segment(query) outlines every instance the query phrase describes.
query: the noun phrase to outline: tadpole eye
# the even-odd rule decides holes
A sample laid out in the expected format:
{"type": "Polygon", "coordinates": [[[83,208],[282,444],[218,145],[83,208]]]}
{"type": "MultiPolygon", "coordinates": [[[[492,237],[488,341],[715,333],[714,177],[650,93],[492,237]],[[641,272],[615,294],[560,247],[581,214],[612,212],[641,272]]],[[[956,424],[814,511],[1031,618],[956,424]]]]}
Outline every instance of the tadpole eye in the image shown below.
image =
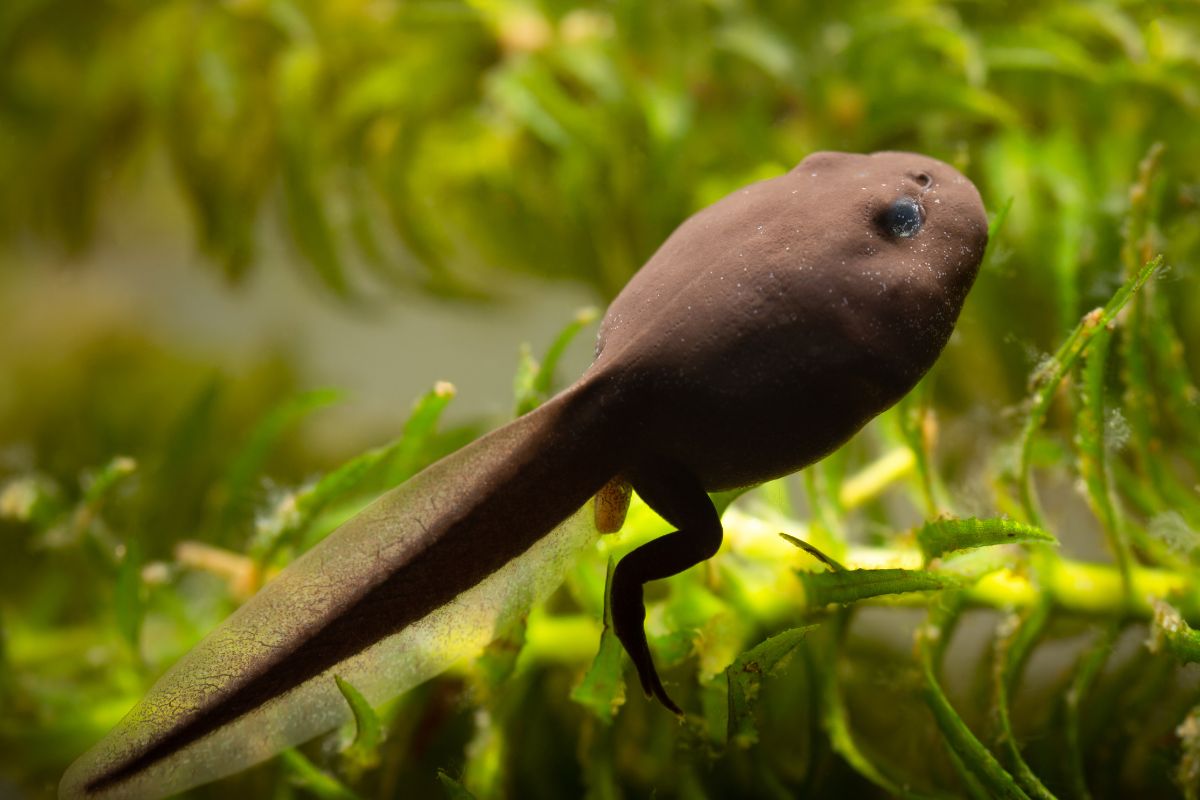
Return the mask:
{"type": "Polygon", "coordinates": [[[908,197],[900,197],[891,203],[883,213],[880,220],[883,228],[891,235],[898,238],[910,238],[920,231],[923,223],[923,211],[916,201],[908,197]]]}

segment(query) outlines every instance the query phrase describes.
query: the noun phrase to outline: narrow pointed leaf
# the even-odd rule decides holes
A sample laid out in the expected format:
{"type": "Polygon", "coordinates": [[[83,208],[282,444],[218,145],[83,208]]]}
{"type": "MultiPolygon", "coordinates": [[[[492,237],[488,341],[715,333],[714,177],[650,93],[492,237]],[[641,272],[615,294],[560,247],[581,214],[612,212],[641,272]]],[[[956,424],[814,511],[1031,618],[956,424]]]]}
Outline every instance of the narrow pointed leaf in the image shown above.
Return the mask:
{"type": "Polygon", "coordinates": [[[137,650],[145,607],[142,590],[141,569],[143,561],[140,547],[136,540],[130,540],[126,545],[123,557],[118,567],[115,591],[115,609],[118,628],[125,639],[133,649],[137,650]]]}
{"type": "Polygon", "coordinates": [[[937,677],[937,668],[956,623],[962,605],[959,597],[934,603],[929,620],[917,633],[918,651],[925,682],[923,696],[948,746],[971,774],[992,797],[1010,800],[1028,800],[1028,796],[985,746],[978,739],[958,714],[944,693],[937,677]]]}
{"type": "Polygon", "coordinates": [[[727,741],[739,747],[747,747],[758,741],[758,730],[754,715],[763,678],[773,672],[802,642],[806,634],[816,626],[810,625],[788,630],[767,639],[739,656],[725,671],[728,688],[728,718],[727,741]]]}
{"type": "Polygon", "coordinates": [[[362,753],[368,755],[375,754],[382,739],[380,722],[377,714],[359,690],[339,675],[335,675],[336,685],[350,707],[354,717],[356,730],[353,747],[362,753]]]}
{"type": "Polygon", "coordinates": [[[943,556],[947,553],[966,549],[1024,542],[1058,543],[1052,535],[1037,527],[1002,518],[967,518],[963,519],[944,519],[927,523],[917,531],[918,544],[927,561],[943,556]]]}
{"type": "Polygon", "coordinates": [[[617,638],[612,624],[610,598],[611,582],[616,561],[611,556],[608,562],[604,596],[604,628],[600,638],[599,648],[596,656],[582,680],[571,692],[571,699],[586,707],[603,723],[611,723],[618,708],[625,702],[625,685],[622,673],[623,647],[617,638]]]}
{"type": "Polygon", "coordinates": [[[451,777],[445,771],[438,771],[438,780],[445,791],[445,796],[450,800],[475,800],[475,796],[469,791],[458,781],[451,777]]]}
{"type": "Polygon", "coordinates": [[[330,774],[318,768],[310,760],[297,750],[289,749],[281,753],[281,760],[284,764],[291,782],[305,790],[321,800],[360,800],[359,796],[330,774]]]}
{"type": "Polygon", "coordinates": [[[1020,785],[1031,797],[1043,800],[1053,800],[1053,796],[1023,758],[1012,727],[1010,709],[1010,699],[1030,654],[1046,627],[1049,617],[1049,604],[1042,602],[1020,617],[1011,617],[995,645],[994,680],[994,715],[1000,726],[999,745],[1007,754],[1007,759],[1020,785]]]}
{"type": "Polygon", "coordinates": [[[281,403],[263,417],[250,434],[245,444],[230,463],[223,480],[223,511],[219,527],[225,534],[236,529],[236,520],[242,514],[248,512],[254,489],[254,482],[271,451],[286,430],[313,412],[334,402],[341,396],[336,390],[321,389],[300,394],[281,403]]]}
{"type": "Polygon", "coordinates": [[[859,569],[820,573],[799,572],[810,607],[817,607],[837,603],[850,603],[884,595],[938,590],[961,587],[964,582],[958,577],[930,572],[895,568],[882,569],[859,569]]]}

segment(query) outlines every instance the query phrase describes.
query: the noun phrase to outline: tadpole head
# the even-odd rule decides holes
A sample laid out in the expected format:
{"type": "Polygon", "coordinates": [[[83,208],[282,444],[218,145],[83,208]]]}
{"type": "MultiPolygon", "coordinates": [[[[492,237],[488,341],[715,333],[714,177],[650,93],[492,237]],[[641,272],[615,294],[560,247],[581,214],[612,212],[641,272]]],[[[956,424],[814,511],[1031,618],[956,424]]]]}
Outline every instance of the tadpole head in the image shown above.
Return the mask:
{"type": "Polygon", "coordinates": [[[820,196],[815,206],[830,237],[842,240],[845,252],[854,252],[853,264],[887,282],[892,278],[935,283],[953,300],[961,302],[975,277],[987,243],[987,216],[980,196],[972,182],[950,165],[921,154],[888,151],[868,155],[832,152],[817,152],[804,159],[791,173],[796,186],[820,196]]]}

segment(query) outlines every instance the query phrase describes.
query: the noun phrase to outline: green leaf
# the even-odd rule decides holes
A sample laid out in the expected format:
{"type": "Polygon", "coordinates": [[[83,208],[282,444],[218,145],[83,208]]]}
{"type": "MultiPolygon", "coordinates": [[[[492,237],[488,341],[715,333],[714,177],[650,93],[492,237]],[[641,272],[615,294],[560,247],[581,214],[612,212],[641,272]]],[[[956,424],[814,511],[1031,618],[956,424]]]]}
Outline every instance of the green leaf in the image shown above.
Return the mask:
{"type": "Polygon", "coordinates": [[[359,796],[333,776],[317,767],[297,749],[289,749],[282,752],[280,758],[290,782],[306,791],[311,793],[321,800],[360,800],[359,796]]]}
{"type": "Polygon", "coordinates": [[[378,763],[379,757],[378,749],[382,739],[381,725],[377,714],[357,688],[340,676],[334,675],[337,686],[353,713],[356,730],[355,737],[351,745],[354,760],[365,766],[378,763]]]}
{"type": "Polygon", "coordinates": [[[961,550],[1022,542],[1038,542],[1057,544],[1055,537],[1037,527],[1002,518],[967,518],[963,519],[944,519],[927,523],[917,531],[917,541],[927,563],[948,553],[961,550]]]}
{"type": "Polygon", "coordinates": [[[932,381],[923,380],[897,404],[896,413],[901,434],[915,465],[916,476],[919,481],[925,516],[934,517],[950,507],[950,495],[943,484],[936,468],[933,451],[934,441],[930,431],[936,430],[936,415],[932,404],[932,381]]]}
{"type": "Polygon", "coordinates": [[[100,505],[123,479],[131,475],[137,468],[137,463],[134,459],[124,456],[117,456],[112,459],[97,473],[87,480],[82,504],[93,509],[100,505]]]}
{"type": "Polygon", "coordinates": [[[780,533],[779,536],[790,544],[800,549],[827,566],[834,572],[844,572],[848,569],[840,563],[817,548],[816,546],[785,533],[780,533]]]}
{"type": "Polygon", "coordinates": [[[1110,493],[1111,478],[1108,468],[1105,413],[1106,409],[1105,395],[1112,331],[1106,328],[1099,331],[1083,354],[1079,369],[1082,379],[1079,383],[1078,402],[1074,441],[1078,456],[1078,469],[1087,491],[1088,500],[1114,555],[1121,574],[1124,595],[1132,601],[1132,555],[1126,528],[1110,493]]]}
{"type": "Polygon", "coordinates": [[[489,98],[511,121],[526,129],[549,147],[562,151],[568,150],[574,142],[573,136],[550,109],[535,70],[528,62],[516,62],[514,66],[494,71],[488,76],[486,87],[489,98]]]}
{"type": "Polygon", "coordinates": [[[336,238],[326,210],[318,167],[322,162],[315,137],[320,128],[316,123],[322,67],[321,50],[306,43],[292,47],[280,57],[277,72],[279,102],[282,107],[280,137],[283,196],[290,230],[299,252],[314,269],[319,278],[334,294],[345,297],[349,291],[336,238]]]}
{"type": "Polygon", "coordinates": [[[954,709],[939,685],[931,681],[926,685],[924,694],[926,703],[934,714],[934,719],[949,745],[977,779],[994,798],[1007,798],[1011,800],[1027,800],[1028,796],[988,750],[983,746],[954,709]]]}
{"type": "Polygon", "coordinates": [[[0,706],[9,708],[17,688],[14,682],[17,674],[10,656],[8,643],[10,626],[7,615],[4,610],[0,608],[0,706]]]}
{"type": "Polygon", "coordinates": [[[519,703],[508,703],[514,698],[509,695],[490,698],[494,701],[492,706],[479,707],[473,717],[474,732],[464,750],[465,760],[460,780],[466,790],[481,797],[488,798],[501,796],[509,778],[511,740],[505,735],[504,710],[494,704],[506,705],[519,713],[519,703]]]}
{"type": "Polygon", "coordinates": [[[220,373],[207,376],[181,406],[171,423],[165,439],[155,454],[145,459],[142,497],[146,498],[140,524],[141,530],[162,531],[178,524],[181,497],[200,497],[205,493],[211,480],[212,443],[217,438],[215,426],[217,414],[225,387],[220,373]]]}
{"type": "Polygon", "coordinates": [[[626,796],[621,787],[620,775],[616,762],[617,745],[613,726],[586,724],[581,731],[581,744],[578,758],[582,772],[584,786],[586,790],[583,796],[584,800],[621,800],[626,796]]]}
{"type": "Polygon", "coordinates": [[[139,636],[145,611],[141,571],[143,561],[140,546],[136,540],[131,539],[124,546],[124,553],[118,566],[114,602],[118,629],[134,651],[138,652],[139,636]]]}
{"type": "Polygon", "coordinates": [[[616,561],[611,555],[608,560],[604,594],[603,629],[600,639],[598,652],[583,679],[571,692],[571,699],[589,709],[595,717],[605,724],[613,722],[617,709],[625,702],[625,686],[622,669],[624,650],[615,633],[612,623],[610,599],[611,583],[616,561]]]}
{"type": "Polygon", "coordinates": [[[961,599],[957,593],[951,593],[933,604],[928,620],[918,631],[917,639],[920,662],[925,679],[923,695],[947,744],[968,771],[992,797],[1013,800],[1028,800],[1028,796],[985,746],[977,739],[946,697],[936,676],[937,666],[955,626],[962,606],[961,599]]]}
{"type": "Polygon", "coordinates": [[[379,458],[388,465],[385,485],[390,488],[406,480],[423,467],[427,459],[427,451],[445,409],[455,396],[456,388],[450,382],[438,381],[432,389],[416,400],[404,425],[399,439],[385,447],[379,458]]]}
{"type": "Polygon", "coordinates": [[[416,401],[400,437],[383,446],[369,450],[349,460],[324,476],[314,484],[283,497],[270,514],[257,521],[253,550],[260,563],[267,563],[279,549],[292,543],[326,507],[360,490],[371,476],[386,468],[387,474],[383,479],[384,487],[390,489],[415,473],[424,462],[423,456],[443,411],[455,394],[454,386],[445,382],[440,382],[416,401]]]}
{"type": "Polygon", "coordinates": [[[844,556],[846,549],[844,530],[842,523],[844,511],[840,503],[838,487],[843,482],[832,474],[832,459],[825,459],[804,470],[802,476],[808,501],[812,509],[808,538],[819,544],[822,548],[837,556],[844,556]]]}
{"type": "Polygon", "coordinates": [[[469,791],[458,781],[452,778],[443,770],[438,770],[438,780],[444,789],[449,800],[475,800],[475,796],[469,791]]]}
{"type": "Polygon", "coordinates": [[[520,416],[537,407],[541,403],[536,386],[536,381],[541,366],[532,353],[532,349],[527,343],[523,343],[518,354],[518,362],[513,381],[513,387],[516,414],[520,416]]]}
{"type": "Polygon", "coordinates": [[[987,256],[994,252],[996,239],[999,233],[1003,228],[1007,220],[1012,209],[1015,198],[1010,195],[997,212],[992,215],[989,220],[988,233],[988,242],[984,260],[986,262],[987,256]]]}
{"type": "Polygon", "coordinates": [[[1162,267],[1163,257],[1159,255],[1147,263],[1118,289],[1102,309],[1097,309],[1085,315],[1052,357],[1038,369],[1032,378],[1033,392],[1020,439],[1018,487],[1023,510],[1031,523],[1042,527],[1042,515],[1038,504],[1032,476],[1032,459],[1035,434],[1044,422],[1059,385],[1074,367],[1075,363],[1096,333],[1114,323],[1119,313],[1145,284],[1162,267]]]}
{"type": "Polygon", "coordinates": [[[724,26],[718,30],[715,37],[718,45],[756,65],[774,79],[787,81],[794,73],[797,54],[794,43],[778,29],[759,18],[746,16],[724,26]]]}
{"type": "Polygon", "coordinates": [[[268,456],[286,430],[313,412],[338,400],[341,393],[331,389],[317,389],[287,399],[266,414],[252,430],[245,443],[229,464],[222,482],[223,500],[219,529],[223,537],[228,540],[232,531],[236,529],[237,520],[250,511],[256,478],[268,456]]]}
{"type": "Polygon", "coordinates": [[[535,389],[547,398],[552,393],[559,363],[567,348],[580,332],[599,318],[599,311],[594,307],[586,307],[577,311],[574,318],[561,330],[544,354],[535,381],[535,389]]]}
{"type": "Polygon", "coordinates": [[[529,412],[549,398],[553,392],[558,364],[569,345],[583,329],[595,321],[598,316],[597,309],[589,307],[578,311],[573,320],[560,331],[540,361],[534,359],[528,347],[522,347],[517,373],[514,379],[514,392],[516,396],[516,412],[518,416],[529,412]]]}
{"type": "Polygon", "coordinates": [[[823,675],[821,692],[822,724],[828,736],[832,747],[855,771],[891,795],[909,800],[924,800],[935,797],[939,799],[945,795],[919,792],[906,788],[881,765],[874,762],[855,740],[837,673],[837,664],[827,664],[819,671],[823,675]]]}
{"type": "Polygon", "coordinates": [[[817,626],[810,625],[785,631],[769,638],[737,657],[725,671],[728,688],[728,715],[727,742],[738,747],[746,748],[758,741],[757,724],[754,717],[763,678],[773,673],[802,642],[807,632],[817,626]]]}
{"type": "Polygon", "coordinates": [[[1112,622],[1098,635],[1094,644],[1081,654],[1072,671],[1069,687],[1062,695],[1064,738],[1066,742],[1068,777],[1072,791],[1077,798],[1090,798],[1087,782],[1087,772],[1081,738],[1081,712],[1088,701],[1092,690],[1100,676],[1103,668],[1112,653],[1121,629],[1119,623],[1112,622]]]}
{"type": "Polygon", "coordinates": [[[1031,797],[1043,800],[1053,800],[1053,796],[1032,770],[1022,756],[1012,727],[1010,715],[1010,698],[1031,652],[1044,631],[1049,618],[1050,603],[1041,601],[1021,616],[1011,616],[1003,624],[994,649],[993,682],[993,708],[1000,727],[999,744],[1006,753],[1021,786],[1031,797]]]}
{"type": "Polygon", "coordinates": [[[736,489],[713,492],[709,495],[712,502],[719,516],[723,516],[725,512],[738,498],[757,487],[742,487],[736,489]]]}
{"type": "Polygon", "coordinates": [[[478,677],[482,694],[482,703],[488,705],[495,705],[499,703],[504,693],[506,685],[515,672],[521,652],[525,645],[528,626],[528,615],[521,615],[503,629],[484,649],[474,662],[474,672],[478,677]]]}
{"type": "Polygon", "coordinates": [[[809,607],[814,608],[837,603],[849,603],[884,595],[939,590],[961,587],[965,582],[958,577],[930,572],[895,568],[881,569],[858,569],[819,573],[799,572],[809,607]]]}

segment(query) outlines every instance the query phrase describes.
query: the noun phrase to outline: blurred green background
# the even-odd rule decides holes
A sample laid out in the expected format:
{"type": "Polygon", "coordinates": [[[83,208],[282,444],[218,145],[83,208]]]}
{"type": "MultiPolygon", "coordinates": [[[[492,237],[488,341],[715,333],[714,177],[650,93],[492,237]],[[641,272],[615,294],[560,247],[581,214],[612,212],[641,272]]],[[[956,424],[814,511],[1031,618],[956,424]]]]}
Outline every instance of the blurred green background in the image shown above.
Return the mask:
{"type": "MultiPolygon", "coordinates": [[[[953,163],[975,181],[993,215],[1012,205],[928,393],[940,425],[939,457],[958,512],[1011,511],[989,493],[987,477],[1003,473],[1031,375],[1079,321],[1155,253],[1167,256],[1143,319],[1172,332],[1151,377],[1184,387],[1200,372],[1200,9],[1195,2],[597,2],[318,0],[4,0],[0,5],[0,686],[0,796],[48,796],[64,766],[124,712],[156,674],[237,602],[236,587],[179,556],[178,541],[196,541],[267,564],[307,540],[262,544],[262,521],[288,492],[401,431],[413,400],[442,378],[459,388],[438,429],[421,427],[401,459],[354,486],[360,496],[381,489],[509,415],[523,341],[541,351],[584,304],[603,307],[683,217],[745,183],[781,173],[813,150],[917,150],[953,163]]],[[[868,790],[859,773],[826,752],[789,771],[771,760],[788,748],[767,735],[750,757],[696,756],[702,767],[671,764],[683,736],[632,697],[625,734],[649,755],[628,752],[568,707],[571,682],[587,664],[562,657],[529,689],[523,730],[543,752],[510,753],[491,784],[470,770],[472,717],[452,689],[436,683],[412,701],[436,734],[410,748],[388,783],[365,778],[365,796],[384,796],[402,773],[416,796],[437,791],[436,770],[473,775],[477,794],[709,797],[868,790]],[[590,759],[613,763],[608,784],[590,773],[590,759]]],[[[1150,410],[1144,417],[1172,477],[1181,537],[1196,537],[1193,421],[1150,410]]],[[[1148,756],[1094,792],[1176,793],[1167,767],[1148,756]]],[[[913,525],[927,508],[881,503],[847,528],[861,539],[913,525]]],[[[223,791],[265,797],[305,791],[263,770],[223,791]]],[[[1053,464],[1070,440],[1068,403],[1054,410],[1042,465],[1053,464]]],[[[563,358],[564,381],[588,362],[590,328],[563,358]]],[[[1057,534],[1076,555],[1105,559],[1102,539],[1057,534]]],[[[1077,473],[1066,463],[1050,497],[1070,496],[1077,473]]],[[[936,786],[953,771],[944,766],[913,781],[936,786]]],[[[1194,392],[1173,408],[1197,414],[1194,392]]],[[[333,524],[313,510],[314,531],[333,524]]]]}

